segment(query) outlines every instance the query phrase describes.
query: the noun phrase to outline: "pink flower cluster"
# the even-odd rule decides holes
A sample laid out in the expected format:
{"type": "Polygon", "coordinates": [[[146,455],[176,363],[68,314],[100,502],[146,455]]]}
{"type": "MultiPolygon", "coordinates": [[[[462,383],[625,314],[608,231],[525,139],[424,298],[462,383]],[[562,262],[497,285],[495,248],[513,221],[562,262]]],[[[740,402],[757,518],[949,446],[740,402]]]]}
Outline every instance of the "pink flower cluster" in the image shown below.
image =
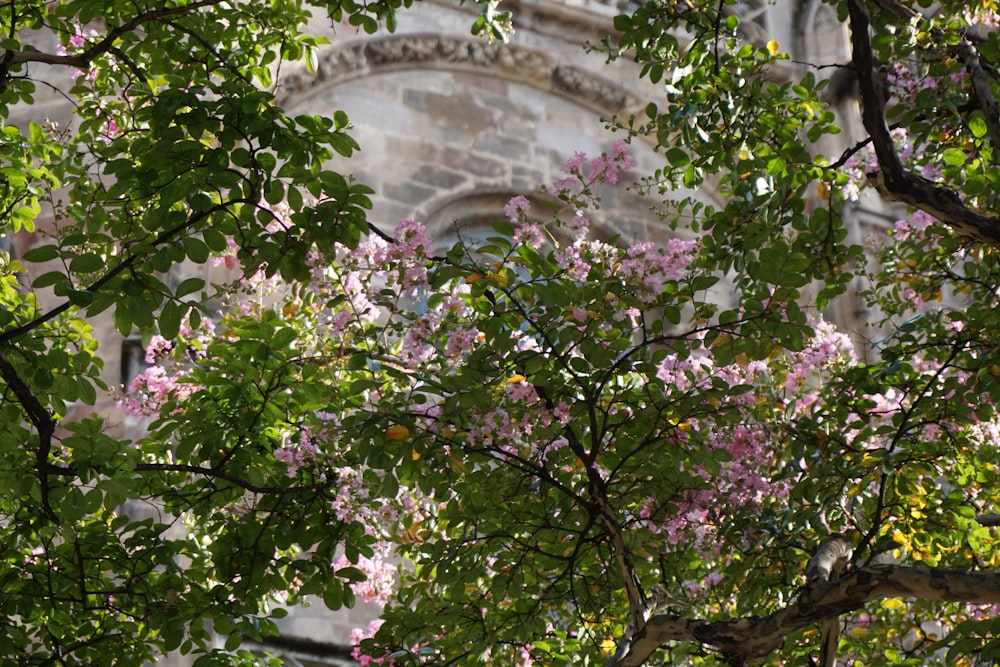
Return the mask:
{"type": "Polygon", "coordinates": [[[148,368],[142,373],[133,379],[128,388],[128,394],[118,401],[118,406],[125,414],[138,417],[157,415],[169,401],[183,401],[197,389],[195,385],[185,382],[181,376],[168,374],[164,367],[157,365],[148,368]]]}
{"type": "Polygon", "coordinates": [[[352,563],[344,556],[339,556],[332,566],[336,570],[347,567],[355,567],[365,574],[366,580],[350,584],[352,591],[365,602],[372,603],[384,606],[388,601],[395,589],[398,566],[391,560],[393,545],[381,539],[372,546],[374,552],[371,557],[363,556],[359,557],[357,563],[352,563]]]}
{"type": "Polygon", "coordinates": [[[620,263],[620,270],[623,278],[639,286],[639,298],[646,303],[652,303],[663,290],[666,283],[681,279],[698,249],[698,242],[672,238],[667,241],[666,248],[659,248],[650,242],[640,243],[629,247],[620,263]]]}
{"type": "Polygon", "coordinates": [[[921,210],[917,210],[909,219],[900,219],[895,222],[893,228],[893,236],[895,240],[902,242],[907,240],[915,234],[917,239],[925,239],[927,229],[937,221],[929,214],[921,210]]]}
{"type": "Polygon", "coordinates": [[[369,667],[373,665],[377,665],[387,667],[392,667],[396,664],[393,660],[386,657],[376,657],[362,652],[360,644],[365,640],[373,638],[383,623],[382,619],[377,619],[369,623],[366,629],[356,628],[350,633],[350,644],[354,647],[352,651],[352,656],[358,663],[362,667],[369,667]]]}
{"type": "Polygon", "coordinates": [[[409,368],[417,368],[438,355],[453,369],[460,366],[480,338],[480,331],[466,321],[472,311],[464,297],[471,290],[467,284],[454,285],[434,307],[415,317],[410,321],[400,347],[399,354],[402,363],[409,368]],[[446,337],[442,346],[442,336],[446,337]]]}
{"type": "Polygon", "coordinates": [[[716,430],[709,433],[709,449],[726,451],[728,460],[720,463],[718,472],[710,472],[704,463],[695,464],[686,470],[694,480],[701,480],[700,488],[679,490],[671,500],[672,510],[667,514],[656,498],[648,497],[639,510],[638,517],[651,532],[662,537],[667,546],[692,546],[708,559],[717,556],[720,543],[719,531],[734,531],[731,519],[734,510],[748,510],[755,513],[768,500],[784,498],[788,492],[787,482],[772,480],[768,472],[774,466],[776,449],[771,440],[773,434],[763,427],[747,425],[739,425],[728,429],[716,430]]]}
{"type": "Polygon", "coordinates": [[[622,173],[634,168],[636,164],[634,157],[629,153],[627,142],[623,139],[617,139],[613,144],[611,154],[604,153],[588,161],[588,157],[585,153],[577,152],[563,164],[562,169],[568,176],[553,182],[553,188],[556,193],[571,195],[601,182],[617,184],[622,173]]]}
{"type": "Polygon", "coordinates": [[[178,342],[168,340],[157,334],[152,336],[145,349],[144,361],[151,365],[133,379],[117,402],[118,406],[125,414],[139,418],[157,415],[168,402],[185,400],[200,387],[187,379],[189,358],[183,357],[168,368],[164,364],[169,362],[170,356],[184,351],[196,358],[204,358],[207,345],[214,339],[214,323],[209,319],[203,319],[198,331],[191,328],[188,314],[180,325],[178,342]]]}
{"type": "Polygon", "coordinates": [[[307,428],[300,434],[299,443],[289,443],[284,446],[274,450],[273,454],[276,459],[286,464],[289,477],[295,477],[300,468],[313,462],[319,450],[312,440],[307,428]]]}
{"type": "Polygon", "coordinates": [[[811,378],[819,378],[823,372],[828,372],[836,365],[852,364],[857,362],[856,350],[849,336],[836,330],[835,326],[821,319],[813,319],[808,323],[814,332],[814,336],[803,350],[796,352],[786,352],[785,358],[789,367],[784,384],[787,391],[801,391],[811,378]]]}

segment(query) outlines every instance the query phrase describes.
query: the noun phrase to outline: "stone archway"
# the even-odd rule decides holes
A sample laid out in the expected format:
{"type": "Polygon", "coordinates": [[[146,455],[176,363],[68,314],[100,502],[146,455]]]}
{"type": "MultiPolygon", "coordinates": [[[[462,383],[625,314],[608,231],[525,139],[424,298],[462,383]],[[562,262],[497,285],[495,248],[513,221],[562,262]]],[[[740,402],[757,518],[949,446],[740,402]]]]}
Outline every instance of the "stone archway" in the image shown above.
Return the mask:
{"type": "Polygon", "coordinates": [[[635,109],[643,100],[620,84],[577,65],[561,63],[556,54],[517,44],[491,43],[476,37],[428,34],[410,34],[349,42],[323,51],[316,64],[315,73],[301,69],[282,77],[279,100],[288,107],[298,107],[316,94],[316,90],[391,71],[440,69],[465,71],[525,84],[537,89],[558,95],[602,114],[613,114],[635,109]]]}
{"type": "MultiPolygon", "coordinates": [[[[373,221],[389,228],[402,218],[425,218],[447,203],[478,194],[496,192],[528,194],[562,176],[559,166],[577,150],[594,156],[610,148],[613,138],[603,119],[646,106],[646,98],[577,64],[566,63],[556,54],[525,46],[492,44],[477,38],[422,33],[349,42],[321,53],[315,73],[295,72],[282,79],[283,103],[289,110],[325,115],[341,109],[348,114],[363,152],[334,166],[375,188],[373,221]]],[[[659,224],[636,193],[619,188],[607,190],[603,217],[625,221],[616,231],[631,240],[649,238],[649,226],[659,224]]],[[[661,161],[647,145],[634,145],[640,173],[651,173],[661,161]]]]}

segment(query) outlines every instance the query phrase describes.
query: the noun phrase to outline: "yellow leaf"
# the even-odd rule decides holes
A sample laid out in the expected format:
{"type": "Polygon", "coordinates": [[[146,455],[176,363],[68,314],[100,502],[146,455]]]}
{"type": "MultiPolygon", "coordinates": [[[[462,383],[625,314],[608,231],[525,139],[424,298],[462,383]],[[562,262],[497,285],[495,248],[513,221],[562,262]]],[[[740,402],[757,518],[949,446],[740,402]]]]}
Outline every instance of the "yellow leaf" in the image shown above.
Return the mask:
{"type": "Polygon", "coordinates": [[[402,425],[397,424],[392,426],[386,430],[386,435],[387,439],[394,441],[402,440],[407,438],[409,434],[408,428],[402,425]]]}
{"type": "Polygon", "coordinates": [[[881,602],[881,606],[886,609],[893,610],[901,608],[905,606],[905,603],[901,600],[897,598],[889,598],[891,599],[886,599],[881,602]]]}
{"type": "Polygon", "coordinates": [[[817,186],[818,194],[821,199],[828,199],[830,192],[830,190],[827,184],[821,181],[817,186]]]}
{"type": "Polygon", "coordinates": [[[880,462],[881,458],[877,455],[872,453],[865,453],[862,458],[861,465],[867,467],[875,464],[880,462]]]}
{"type": "Polygon", "coordinates": [[[773,56],[777,54],[779,48],[779,44],[777,40],[771,40],[767,42],[766,47],[767,50],[770,55],[773,56]]]}
{"type": "Polygon", "coordinates": [[[424,540],[420,522],[416,522],[405,530],[400,537],[400,541],[404,544],[422,543],[424,540]]]}
{"type": "Polygon", "coordinates": [[[717,336],[710,347],[718,348],[728,344],[732,342],[732,337],[728,334],[724,333],[717,336]]]}
{"type": "Polygon", "coordinates": [[[524,382],[526,379],[524,375],[516,374],[506,379],[506,383],[510,384],[524,382]]]}
{"type": "Polygon", "coordinates": [[[668,424],[673,427],[681,431],[686,432],[692,430],[692,425],[689,421],[683,420],[668,419],[668,424]]]}
{"type": "Polygon", "coordinates": [[[483,276],[477,273],[472,273],[466,277],[465,282],[468,284],[472,284],[481,280],[482,280],[483,276]]]}

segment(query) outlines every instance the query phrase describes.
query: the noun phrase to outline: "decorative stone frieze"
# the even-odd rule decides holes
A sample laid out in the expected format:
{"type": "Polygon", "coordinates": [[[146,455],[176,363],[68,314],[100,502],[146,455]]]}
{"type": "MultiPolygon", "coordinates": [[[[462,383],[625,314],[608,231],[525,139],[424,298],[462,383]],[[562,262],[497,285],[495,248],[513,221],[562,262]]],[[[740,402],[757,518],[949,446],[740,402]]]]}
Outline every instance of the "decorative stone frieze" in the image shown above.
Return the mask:
{"type": "Polygon", "coordinates": [[[328,48],[321,53],[314,73],[303,68],[283,74],[278,98],[285,106],[298,106],[318,89],[335,86],[350,80],[384,72],[414,69],[464,70],[497,76],[561,96],[600,113],[618,113],[638,105],[639,99],[619,84],[572,64],[562,64],[554,54],[515,44],[490,43],[478,37],[468,37],[416,34],[362,40],[328,48]]]}

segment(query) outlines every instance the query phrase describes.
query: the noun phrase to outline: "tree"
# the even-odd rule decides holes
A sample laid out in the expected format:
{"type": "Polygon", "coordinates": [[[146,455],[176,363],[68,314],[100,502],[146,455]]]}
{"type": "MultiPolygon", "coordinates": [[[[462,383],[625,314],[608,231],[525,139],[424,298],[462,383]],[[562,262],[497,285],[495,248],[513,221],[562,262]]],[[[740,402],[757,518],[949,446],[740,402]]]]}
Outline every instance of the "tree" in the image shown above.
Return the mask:
{"type": "MultiPolygon", "coordinates": [[[[281,60],[310,58],[319,44],[300,33],[306,9],[300,2],[35,2],[3,5],[5,106],[31,103],[39,65],[74,67],[75,126],[3,128],[4,229],[32,231],[44,205],[57,223],[20,259],[4,255],[0,318],[3,621],[0,654],[24,664],[136,664],[166,650],[202,653],[200,665],[254,663],[239,643],[270,631],[283,606],[317,594],[334,609],[361,595],[385,602],[384,620],[358,648],[362,662],[388,664],[745,664],[756,661],[832,665],[839,656],[893,664],[993,660],[999,651],[990,606],[1000,601],[992,527],[997,500],[996,230],[993,219],[996,36],[992,8],[938,2],[931,15],[896,2],[848,0],[837,7],[852,27],[853,63],[868,138],[839,157],[816,155],[811,144],[838,131],[814,71],[786,83],[768,75],[784,57],[777,43],[751,44],[726,3],[645,3],[616,19],[608,57],[634,57],[666,94],[639,118],[618,118],[619,129],[662,148],[665,168],[641,184],[653,196],[713,181],[721,206],[670,200],[661,211],[684,236],[659,244],[595,241],[587,214],[632,162],[624,139],[600,156],[572,155],[563,178],[532,199],[512,198],[487,245],[436,251],[418,221],[406,220],[391,234],[366,221],[369,190],[323,165],[356,149],[346,116],[287,118],[268,91],[281,60]],[[123,335],[142,331],[153,366],[137,379],[121,408],[148,418],[148,436],[134,443],[111,435],[102,417],[68,418],[70,404],[96,400],[102,360],[88,323],[107,310],[123,335]],[[915,211],[866,250],[849,238],[843,217],[858,189],[868,184],[915,211]],[[883,333],[864,350],[822,319],[822,309],[859,286],[883,333]],[[238,266],[243,280],[218,286],[193,277],[172,287],[163,276],[182,261],[238,266]],[[39,28],[59,37],[62,52],[29,46],[39,28]],[[160,511],[152,518],[120,511],[125,500],[145,501],[160,511]],[[230,637],[225,650],[211,648],[210,629],[230,637]],[[397,572],[387,557],[396,549],[407,561],[397,572]]],[[[316,2],[308,6],[373,32],[405,3],[316,2]]],[[[502,39],[510,18],[486,2],[474,29],[502,39]]]]}

